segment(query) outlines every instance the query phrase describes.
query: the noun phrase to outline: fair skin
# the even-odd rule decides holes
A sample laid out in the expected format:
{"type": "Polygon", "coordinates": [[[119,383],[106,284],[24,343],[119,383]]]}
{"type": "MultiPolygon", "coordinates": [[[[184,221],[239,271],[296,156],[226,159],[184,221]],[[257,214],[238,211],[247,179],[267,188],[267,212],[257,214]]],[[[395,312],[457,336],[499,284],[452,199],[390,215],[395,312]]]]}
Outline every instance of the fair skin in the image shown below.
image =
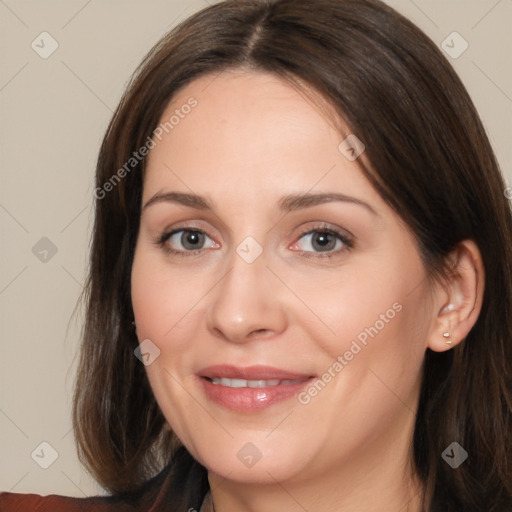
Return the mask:
{"type": "Polygon", "coordinates": [[[193,456],[206,467],[217,512],[321,512],[360,512],[418,511],[420,489],[409,463],[425,350],[449,351],[467,335],[480,311],[483,289],[483,267],[477,247],[465,240],[452,255],[457,276],[430,289],[413,234],[371,186],[356,161],[349,161],[337,148],[344,138],[318,107],[288,83],[270,74],[246,70],[199,78],[177,93],[161,118],[165,121],[193,95],[199,105],[151,149],[144,179],[142,206],[155,195],[173,191],[207,196],[215,209],[202,210],[168,201],[157,201],[143,209],[132,271],[132,300],[139,342],[148,339],[160,349],[160,356],[146,369],[154,394],[169,424],[193,456]],[[332,379],[306,404],[293,396],[256,411],[233,411],[207,397],[196,372],[208,365],[271,366],[320,378],[330,367],[332,379]],[[365,202],[367,206],[349,201],[324,203],[283,213],[277,204],[282,195],[334,192],[365,202]],[[378,330],[337,374],[332,369],[361,333],[372,326],[378,330]],[[332,234],[327,250],[315,242],[318,236],[304,233],[324,227],[351,237],[353,248],[332,234]],[[181,232],[164,241],[167,248],[196,255],[170,255],[155,243],[163,234],[178,228],[204,231],[203,239],[181,232]],[[250,264],[235,250],[250,235],[264,251],[250,264]],[[247,442],[256,446],[262,458],[249,468],[236,455],[247,442]],[[449,330],[453,344],[447,345],[442,333],[449,330]]]}

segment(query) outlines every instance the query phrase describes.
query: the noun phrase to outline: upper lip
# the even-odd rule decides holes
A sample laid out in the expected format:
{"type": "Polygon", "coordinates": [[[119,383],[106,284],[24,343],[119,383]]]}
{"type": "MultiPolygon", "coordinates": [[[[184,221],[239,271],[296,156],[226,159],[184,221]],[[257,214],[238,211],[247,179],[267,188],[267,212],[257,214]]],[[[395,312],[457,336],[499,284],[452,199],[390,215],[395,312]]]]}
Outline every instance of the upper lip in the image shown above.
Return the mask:
{"type": "Polygon", "coordinates": [[[294,380],[310,378],[312,375],[301,373],[292,372],[274,367],[259,365],[244,367],[238,367],[230,365],[214,365],[203,368],[197,373],[200,377],[217,378],[225,378],[251,380],[268,380],[272,379],[285,380],[294,380]]]}

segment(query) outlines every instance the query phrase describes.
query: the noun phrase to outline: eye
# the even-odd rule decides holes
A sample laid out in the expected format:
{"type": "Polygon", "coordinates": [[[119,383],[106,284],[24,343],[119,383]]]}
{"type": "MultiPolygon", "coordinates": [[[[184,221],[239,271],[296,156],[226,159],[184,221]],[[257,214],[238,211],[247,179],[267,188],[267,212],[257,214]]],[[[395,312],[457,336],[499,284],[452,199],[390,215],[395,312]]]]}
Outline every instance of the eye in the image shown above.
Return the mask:
{"type": "MultiPolygon", "coordinates": [[[[304,253],[303,257],[326,258],[333,257],[350,250],[354,245],[353,239],[348,235],[334,228],[327,227],[327,224],[321,224],[301,233],[299,239],[292,247],[304,253]],[[308,247],[313,248],[310,251],[308,247]]],[[[190,227],[186,227],[163,233],[156,241],[156,245],[163,249],[167,254],[182,256],[193,256],[200,253],[204,250],[205,239],[211,240],[210,248],[215,248],[220,246],[215,242],[202,230],[190,227]]]]}
{"type": "Polygon", "coordinates": [[[353,240],[347,235],[333,228],[328,228],[324,225],[320,225],[303,232],[300,236],[299,241],[295,243],[293,247],[298,249],[303,252],[312,252],[317,254],[312,255],[303,255],[307,257],[330,258],[353,248],[353,240]],[[312,250],[308,250],[311,246],[312,250]],[[325,254],[318,254],[319,253],[327,253],[325,254]]]}
{"type": "MultiPolygon", "coordinates": [[[[182,256],[189,256],[199,253],[204,247],[205,238],[211,239],[204,231],[196,229],[190,229],[182,228],[165,233],[156,241],[157,245],[170,254],[176,254],[182,256]],[[177,245],[180,245],[184,248],[173,249],[177,245]]],[[[217,247],[218,245],[212,240],[213,244],[210,247],[217,247]]]]}

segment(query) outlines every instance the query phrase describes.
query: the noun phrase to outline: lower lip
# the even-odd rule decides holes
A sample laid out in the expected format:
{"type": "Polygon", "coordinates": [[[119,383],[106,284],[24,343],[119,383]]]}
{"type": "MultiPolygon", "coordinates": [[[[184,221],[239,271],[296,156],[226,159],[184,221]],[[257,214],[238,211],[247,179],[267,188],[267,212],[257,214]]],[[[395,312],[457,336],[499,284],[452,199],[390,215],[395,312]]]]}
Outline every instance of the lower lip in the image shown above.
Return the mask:
{"type": "Polygon", "coordinates": [[[285,400],[296,395],[313,380],[313,377],[294,384],[281,385],[258,388],[234,388],[218,384],[214,384],[204,377],[199,377],[204,390],[208,398],[220,405],[232,410],[239,412],[253,412],[260,411],[274,404],[285,400]]]}

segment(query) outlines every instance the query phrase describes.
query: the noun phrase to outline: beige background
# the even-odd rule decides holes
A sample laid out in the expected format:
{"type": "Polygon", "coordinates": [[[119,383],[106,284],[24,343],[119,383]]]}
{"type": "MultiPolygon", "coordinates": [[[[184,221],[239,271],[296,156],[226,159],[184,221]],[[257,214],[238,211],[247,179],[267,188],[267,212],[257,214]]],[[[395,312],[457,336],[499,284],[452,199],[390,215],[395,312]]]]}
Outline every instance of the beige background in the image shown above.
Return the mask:
{"type": "MultiPolygon", "coordinates": [[[[140,59],[166,31],[193,12],[207,5],[207,0],[127,1],[114,0],[46,1],[0,0],[1,75],[0,80],[0,129],[1,153],[0,224],[3,238],[0,273],[0,292],[2,356],[0,360],[0,490],[81,496],[100,492],[99,488],[81,468],[76,457],[70,419],[70,403],[74,373],[74,364],[81,316],[70,318],[84,279],[92,214],[93,172],[99,144],[124,87],[140,59]],[[48,59],[42,59],[30,45],[45,30],[58,42],[58,48],[48,59]],[[51,240],[58,252],[42,263],[31,250],[43,236],[51,240]],[[50,449],[37,447],[45,440],[58,452],[58,459],[46,470],[35,462],[49,461],[50,449]]],[[[509,184],[512,184],[512,0],[392,0],[387,2],[419,25],[438,45],[455,30],[469,43],[469,48],[458,59],[450,59],[466,85],[481,114],[509,184]]]]}

